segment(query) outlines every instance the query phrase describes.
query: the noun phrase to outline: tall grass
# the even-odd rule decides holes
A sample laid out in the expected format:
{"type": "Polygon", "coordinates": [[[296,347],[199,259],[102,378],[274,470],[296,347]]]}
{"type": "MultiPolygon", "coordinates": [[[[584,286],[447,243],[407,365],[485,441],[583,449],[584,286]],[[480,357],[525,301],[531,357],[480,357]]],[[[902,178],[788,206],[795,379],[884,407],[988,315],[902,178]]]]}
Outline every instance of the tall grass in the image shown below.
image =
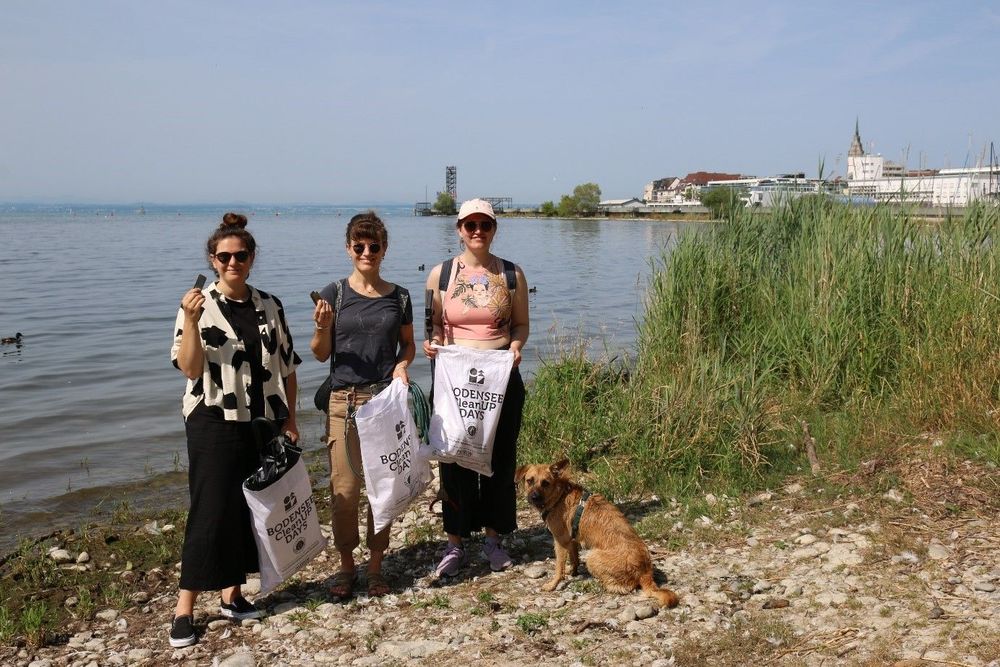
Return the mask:
{"type": "Polygon", "coordinates": [[[1000,435],[1000,219],[997,208],[978,208],[935,224],[917,220],[897,208],[849,208],[819,198],[800,198],[766,213],[738,210],[710,229],[686,235],[659,264],[649,286],[646,316],[639,328],[636,361],[625,366],[589,361],[581,349],[542,367],[533,385],[526,411],[522,459],[545,460],[565,451],[578,466],[597,468],[606,491],[629,492],[639,488],[673,492],[717,486],[742,489],[798,463],[804,421],[820,444],[825,459],[849,462],[927,431],[997,463],[1000,435]]]}

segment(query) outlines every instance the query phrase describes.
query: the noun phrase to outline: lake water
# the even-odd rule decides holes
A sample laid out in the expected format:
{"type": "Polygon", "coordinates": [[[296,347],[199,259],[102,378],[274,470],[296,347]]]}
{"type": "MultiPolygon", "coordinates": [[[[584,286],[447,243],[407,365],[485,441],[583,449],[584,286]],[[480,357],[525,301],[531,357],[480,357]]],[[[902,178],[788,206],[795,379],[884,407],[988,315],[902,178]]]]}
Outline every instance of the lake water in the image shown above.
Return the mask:
{"type": "MultiPolygon", "coordinates": [[[[226,209],[217,207],[150,208],[144,212],[106,208],[23,208],[0,210],[0,277],[5,293],[0,305],[0,337],[25,334],[21,346],[0,346],[0,552],[14,545],[19,537],[84,522],[91,514],[126,500],[133,506],[185,506],[187,457],[180,409],[184,378],[168,361],[178,300],[198,273],[211,275],[204,258],[204,242],[226,209]]],[[[528,379],[539,363],[580,338],[588,340],[595,355],[632,348],[652,260],[675,239],[681,223],[664,222],[501,218],[493,251],[520,264],[536,292],[529,295],[532,331],[522,365],[528,379]]],[[[309,354],[312,304],[308,293],[348,274],[351,266],[344,248],[344,228],[357,209],[345,207],[253,208],[250,227],[260,246],[250,282],[282,299],[303,365],[299,369],[301,432],[306,448],[320,447],[323,423],[311,399],[326,369],[309,354]]],[[[410,376],[429,391],[429,366],[422,354],[424,285],[429,267],[459,250],[452,218],[412,217],[405,208],[380,208],[391,235],[382,275],[408,288],[413,298],[418,354],[410,376]]]]}

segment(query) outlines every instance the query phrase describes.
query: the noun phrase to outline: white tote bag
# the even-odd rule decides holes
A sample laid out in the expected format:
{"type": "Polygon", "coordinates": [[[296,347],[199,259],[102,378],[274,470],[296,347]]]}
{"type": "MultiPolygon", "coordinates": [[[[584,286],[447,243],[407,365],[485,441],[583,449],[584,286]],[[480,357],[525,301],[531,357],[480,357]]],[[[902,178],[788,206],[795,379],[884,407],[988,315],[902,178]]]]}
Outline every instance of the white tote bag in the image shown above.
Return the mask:
{"type": "Polygon", "coordinates": [[[492,476],[492,450],[500,413],[513,364],[514,353],[508,350],[482,350],[454,345],[438,346],[435,361],[433,414],[430,423],[431,458],[447,462],[453,462],[487,476],[492,476]]]}
{"type": "Polygon", "coordinates": [[[407,385],[397,378],[385,389],[358,409],[355,418],[361,449],[366,492],[372,512],[375,532],[383,530],[417,498],[423,493],[432,478],[426,451],[422,451],[414,420],[407,403],[408,391],[407,385]]]}
{"type": "Polygon", "coordinates": [[[244,482],[243,491],[253,517],[254,533],[258,551],[261,580],[261,594],[267,594],[290,576],[301,569],[325,548],[327,540],[321,533],[310,482],[305,465],[300,456],[280,477],[262,489],[252,491],[244,482]]]}

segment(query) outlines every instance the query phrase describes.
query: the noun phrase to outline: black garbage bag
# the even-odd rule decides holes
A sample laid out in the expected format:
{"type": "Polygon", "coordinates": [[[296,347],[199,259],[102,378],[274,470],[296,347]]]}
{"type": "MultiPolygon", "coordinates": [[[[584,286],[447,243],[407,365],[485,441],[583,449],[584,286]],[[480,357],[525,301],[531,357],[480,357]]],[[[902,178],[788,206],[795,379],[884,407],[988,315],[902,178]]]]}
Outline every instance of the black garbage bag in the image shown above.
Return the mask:
{"type": "Polygon", "coordinates": [[[278,428],[274,421],[264,417],[258,417],[251,422],[257,444],[261,464],[257,471],[245,480],[244,487],[252,491],[261,491],[281,478],[301,457],[302,449],[295,445],[285,433],[278,433],[278,428]]]}

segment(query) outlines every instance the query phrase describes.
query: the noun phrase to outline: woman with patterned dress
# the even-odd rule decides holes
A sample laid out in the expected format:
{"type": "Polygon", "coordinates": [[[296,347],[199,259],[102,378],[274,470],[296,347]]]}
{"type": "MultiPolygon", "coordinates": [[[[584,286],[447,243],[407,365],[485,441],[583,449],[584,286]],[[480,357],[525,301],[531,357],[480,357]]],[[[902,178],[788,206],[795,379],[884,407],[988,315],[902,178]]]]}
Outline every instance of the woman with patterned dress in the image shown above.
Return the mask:
{"type": "Polygon", "coordinates": [[[251,515],[242,491],[242,482],[259,467],[259,456],[251,422],[256,416],[272,419],[294,440],[298,439],[295,410],[297,387],[295,369],[301,360],[295,352],[281,303],[277,298],[246,283],[256,257],[256,243],[242,214],[228,213],[207,242],[207,257],[218,280],[202,289],[195,287],[184,294],[177,317],[170,360],[188,379],[183,405],[189,462],[190,505],[181,560],[180,590],[169,639],[172,647],[193,645],[197,639],[193,622],[194,605],[200,590],[221,590],[220,614],[233,619],[258,618],[263,614],[242,596],[241,587],[246,581],[246,574],[259,569],[251,515]]]}

